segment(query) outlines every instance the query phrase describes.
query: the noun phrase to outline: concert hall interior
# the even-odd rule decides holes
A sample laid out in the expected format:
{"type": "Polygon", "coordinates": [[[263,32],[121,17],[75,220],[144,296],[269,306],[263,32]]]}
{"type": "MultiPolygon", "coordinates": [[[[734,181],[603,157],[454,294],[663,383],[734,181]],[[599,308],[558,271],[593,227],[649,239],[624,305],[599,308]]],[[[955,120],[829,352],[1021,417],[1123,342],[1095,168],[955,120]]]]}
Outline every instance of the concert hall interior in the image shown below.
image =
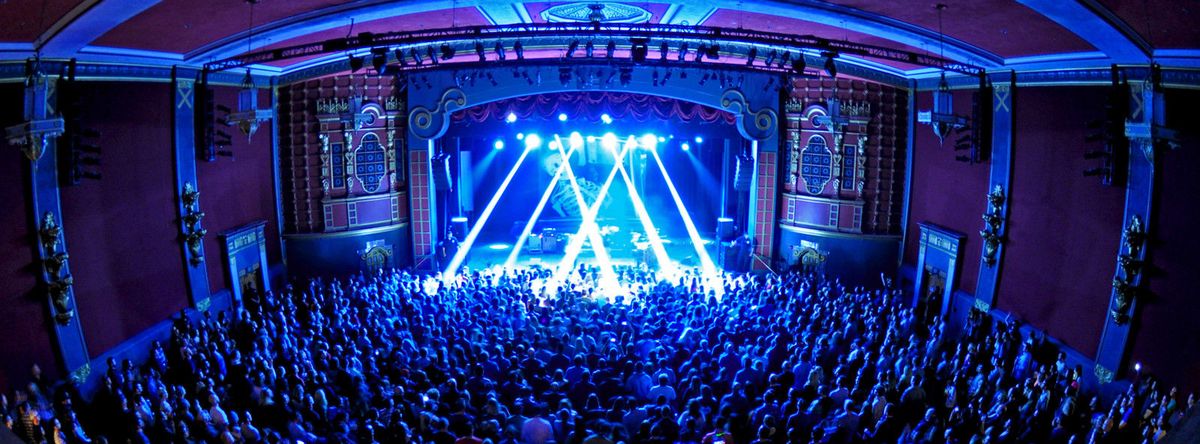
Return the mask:
{"type": "Polygon", "coordinates": [[[1200,100],[1200,3],[1196,0],[772,0],[544,1],[452,0],[0,0],[0,414],[0,442],[655,444],[1200,442],[1200,299],[1195,288],[1200,157],[1200,134],[1187,117],[1200,100]]]}

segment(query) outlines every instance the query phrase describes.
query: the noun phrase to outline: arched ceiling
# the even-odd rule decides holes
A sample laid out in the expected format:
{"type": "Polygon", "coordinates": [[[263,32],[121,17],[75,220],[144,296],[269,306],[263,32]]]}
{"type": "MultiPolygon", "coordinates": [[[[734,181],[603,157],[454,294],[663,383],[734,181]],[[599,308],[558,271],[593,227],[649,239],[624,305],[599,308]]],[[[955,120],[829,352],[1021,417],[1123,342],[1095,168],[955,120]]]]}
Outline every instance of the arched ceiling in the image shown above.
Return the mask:
{"type": "MultiPolygon", "coordinates": [[[[1105,67],[1112,63],[1146,64],[1152,59],[1168,67],[1200,67],[1200,0],[954,0],[904,1],[854,0],[672,0],[653,2],[621,2],[644,11],[649,23],[698,25],[816,36],[937,55],[993,70],[1031,70],[1105,67]],[[933,3],[945,3],[941,26],[945,38],[939,36],[938,13],[933,3]]],[[[511,2],[488,0],[424,0],[402,1],[362,0],[261,0],[253,7],[243,0],[0,0],[0,60],[24,60],[40,50],[42,57],[153,65],[198,65],[255,50],[315,42],[360,33],[545,22],[548,9],[568,2],[511,2]],[[249,43],[246,32],[253,19],[253,32],[249,43]]],[[[937,70],[896,62],[871,62],[873,67],[901,77],[920,78],[933,75],[937,70]]],[[[256,66],[265,75],[296,71],[320,62],[322,57],[308,57],[256,66]]]]}

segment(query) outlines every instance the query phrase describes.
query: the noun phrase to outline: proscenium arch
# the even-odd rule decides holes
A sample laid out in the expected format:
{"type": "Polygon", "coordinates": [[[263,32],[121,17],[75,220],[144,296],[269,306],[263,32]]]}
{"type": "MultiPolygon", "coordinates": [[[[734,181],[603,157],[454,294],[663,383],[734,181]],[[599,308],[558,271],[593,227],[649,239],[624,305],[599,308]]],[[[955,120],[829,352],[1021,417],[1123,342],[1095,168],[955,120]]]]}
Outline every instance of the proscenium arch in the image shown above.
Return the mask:
{"type": "Polygon", "coordinates": [[[732,69],[716,65],[669,68],[674,74],[669,81],[655,82],[655,75],[665,78],[668,69],[632,66],[627,85],[620,82],[620,64],[569,64],[571,79],[564,85],[559,78],[559,66],[541,65],[517,70],[528,71],[530,79],[512,76],[513,67],[460,71],[446,69],[422,72],[409,78],[417,85],[407,88],[409,109],[408,128],[413,140],[435,140],[443,136],[449,128],[452,114],[458,110],[502,100],[532,95],[565,92],[623,92],[662,97],[703,105],[733,113],[738,131],[747,140],[757,142],[758,150],[775,151],[778,143],[778,119],[779,93],[774,87],[761,88],[756,85],[776,85],[780,76],[766,73],[732,69]],[[491,74],[498,84],[493,86],[490,80],[477,79],[473,85],[455,82],[456,72],[470,72],[477,76],[491,74]],[[590,86],[580,87],[576,77],[580,73],[595,80],[590,86]],[[715,76],[707,75],[715,72],[727,77],[725,88],[715,76]],[[424,84],[449,86],[419,87],[424,84]],[[606,81],[610,74],[613,79],[611,83],[606,81]]]}
{"type": "MultiPolygon", "coordinates": [[[[605,91],[633,93],[670,98],[727,111],[735,114],[737,130],[750,144],[756,171],[751,176],[751,197],[757,193],[758,181],[757,163],[760,153],[777,153],[780,142],[778,109],[781,102],[779,92],[771,87],[761,87],[781,80],[778,75],[730,68],[726,65],[707,64],[672,68],[675,72],[670,81],[655,86],[654,77],[655,68],[648,66],[633,66],[628,84],[620,83],[619,64],[597,63],[591,64],[570,64],[572,79],[564,86],[559,79],[558,65],[530,66],[530,77],[536,79],[539,67],[542,80],[530,82],[523,77],[513,77],[511,67],[480,69],[481,74],[491,73],[498,85],[493,86],[490,80],[477,79],[473,87],[467,81],[456,85],[454,68],[445,68],[410,74],[410,85],[407,89],[408,125],[407,149],[411,152],[425,152],[432,160],[438,151],[438,141],[449,129],[452,113],[470,107],[518,97],[547,93],[605,91]],[[619,71],[610,85],[602,76],[593,87],[580,88],[574,74],[578,68],[614,70],[619,71]],[[724,89],[719,80],[711,77],[712,72],[725,73],[729,78],[724,89]],[[688,71],[684,79],[679,71],[688,71]],[[711,73],[705,82],[704,73],[711,73]]],[[[428,226],[430,239],[438,239],[437,202],[431,162],[426,175],[430,180],[427,199],[430,218],[428,226]]],[[[758,199],[748,199],[747,216],[758,214],[758,199]]],[[[746,233],[756,233],[756,217],[747,217],[746,233]]],[[[658,67],[660,81],[664,77],[666,69],[658,67]]]]}

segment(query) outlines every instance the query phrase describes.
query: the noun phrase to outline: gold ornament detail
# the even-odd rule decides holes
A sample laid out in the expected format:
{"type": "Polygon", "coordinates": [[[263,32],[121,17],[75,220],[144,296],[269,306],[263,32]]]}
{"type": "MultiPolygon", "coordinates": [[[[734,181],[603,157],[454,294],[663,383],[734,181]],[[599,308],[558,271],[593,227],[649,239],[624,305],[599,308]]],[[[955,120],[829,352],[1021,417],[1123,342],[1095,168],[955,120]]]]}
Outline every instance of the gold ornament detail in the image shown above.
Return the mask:
{"type": "Polygon", "coordinates": [[[983,229],[979,232],[983,242],[983,260],[986,265],[995,266],[999,249],[1004,240],[1002,232],[1004,221],[1003,213],[1005,200],[1005,194],[1001,185],[997,184],[987,196],[988,210],[981,216],[985,224],[983,229]]]}
{"type": "Polygon", "coordinates": [[[1112,282],[1113,292],[1112,301],[1110,305],[1110,315],[1115,323],[1124,324],[1129,321],[1130,309],[1139,292],[1141,273],[1144,265],[1142,256],[1147,234],[1139,216],[1135,215],[1131,217],[1129,225],[1123,230],[1122,243],[1123,254],[1118,255],[1118,271],[1112,282]]]}

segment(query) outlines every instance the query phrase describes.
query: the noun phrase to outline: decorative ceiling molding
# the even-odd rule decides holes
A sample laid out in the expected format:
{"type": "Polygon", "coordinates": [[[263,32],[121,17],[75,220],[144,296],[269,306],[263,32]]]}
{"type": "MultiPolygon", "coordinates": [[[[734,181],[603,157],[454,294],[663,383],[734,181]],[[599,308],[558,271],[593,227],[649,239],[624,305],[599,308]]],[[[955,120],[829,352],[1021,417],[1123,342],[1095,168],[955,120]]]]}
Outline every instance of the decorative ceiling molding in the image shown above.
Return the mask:
{"type": "Polygon", "coordinates": [[[1104,53],[1115,63],[1144,63],[1148,61],[1152,50],[1151,46],[1135,31],[1126,23],[1102,5],[1096,0],[1067,1],[1063,0],[1018,0],[1018,2],[1030,8],[1074,33],[1104,53]]]}
{"type": "Polygon", "coordinates": [[[85,0],[54,24],[38,38],[35,44],[45,57],[72,57],[80,50],[107,32],[158,3],[161,0],[131,0],[113,1],[85,0]]]}
{"type": "Polygon", "coordinates": [[[513,4],[490,4],[478,5],[476,8],[485,19],[493,25],[505,25],[527,23],[531,23],[528,13],[523,4],[515,3],[513,4]]]}
{"type": "Polygon", "coordinates": [[[552,6],[542,11],[540,15],[543,20],[553,23],[587,23],[591,22],[604,23],[646,23],[652,18],[652,14],[646,9],[636,6],[619,3],[607,2],[577,2],[552,6]]]}
{"type": "MultiPolygon", "coordinates": [[[[814,0],[753,0],[744,2],[736,0],[712,0],[705,3],[711,9],[721,8],[769,14],[809,21],[874,35],[916,48],[936,48],[940,42],[937,32],[887,17],[857,9],[814,0]]],[[[400,3],[382,0],[361,0],[297,15],[259,26],[253,31],[255,38],[250,47],[256,49],[293,38],[347,25],[352,18],[359,22],[459,7],[483,7],[490,8],[513,7],[514,3],[497,0],[466,0],[453,2],[441,0],[421,0],[400,3]]],[[[246,51],[246,32],[239,32],[216,41],[187,54],[185,58],[190,63],[200,64],[241,54],[246,51]]],[[[953,38],[945,38],[945,53],[947,58],[984,67],[999,67],[1004,60],[995,54],[953,38]]],[[[701,14],[692,13],[686,17],[695,17],[701,14]]]]}

